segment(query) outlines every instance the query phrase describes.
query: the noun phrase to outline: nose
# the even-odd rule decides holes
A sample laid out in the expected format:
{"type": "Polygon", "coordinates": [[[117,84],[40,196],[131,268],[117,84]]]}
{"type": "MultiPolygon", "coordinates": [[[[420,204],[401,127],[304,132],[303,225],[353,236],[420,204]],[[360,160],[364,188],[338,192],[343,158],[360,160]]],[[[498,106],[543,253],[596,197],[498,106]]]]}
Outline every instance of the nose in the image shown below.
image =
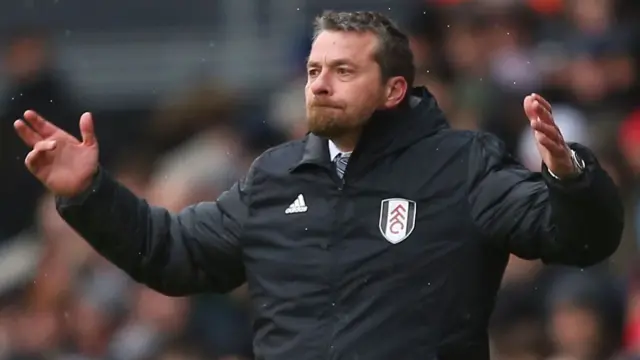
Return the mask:
{"type": "Polygon", "coordinates": [[[311,91],[314,96],[330,96],[332,93],[331,85],[326,71],[322,71],[318,76],[309,80],[310,82],[309,87],[311,91]]]}

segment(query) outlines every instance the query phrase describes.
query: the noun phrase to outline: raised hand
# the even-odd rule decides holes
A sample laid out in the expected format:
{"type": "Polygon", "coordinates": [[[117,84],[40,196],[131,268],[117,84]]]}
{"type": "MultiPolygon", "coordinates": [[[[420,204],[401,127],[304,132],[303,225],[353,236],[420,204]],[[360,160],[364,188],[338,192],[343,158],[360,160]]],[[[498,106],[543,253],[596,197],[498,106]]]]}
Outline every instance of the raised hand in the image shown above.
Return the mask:
{"type": "Polygon", "coordinates": [[[14,124],[17,133],[24,142],[33,149],[26,157],[25,164],[31,173],[43,183],[50,191],[59,196],[71,197],[79,194],[89,187],[98,168],[98,145],[95,135],[92,117],[90,113],[83,114],[79,124],[82,136],[82,142],[78,139],[54,125],[32,110],[25,111],[24,118],[17,120],[14,124]]]}
{"type": "Polygon", "coordinates": [[[552,174],[561,179],[572,176],[580,170],[576,168],[571,152],[553,118],[551,106],[548,101],[538,94],[532,94],[524,98],[524,110],[530,122],[531,128],[533,129],[537,147],[543,161],[552,174]]]}

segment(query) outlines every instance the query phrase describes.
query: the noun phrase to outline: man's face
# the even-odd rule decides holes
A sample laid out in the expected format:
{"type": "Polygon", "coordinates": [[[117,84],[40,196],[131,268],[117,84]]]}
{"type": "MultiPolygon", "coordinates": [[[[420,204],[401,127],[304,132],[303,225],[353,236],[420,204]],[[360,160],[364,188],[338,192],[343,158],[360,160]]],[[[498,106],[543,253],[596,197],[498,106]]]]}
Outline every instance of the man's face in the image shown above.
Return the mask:
{"type": "Polygon", "coordinates": [[[374,58],[379,39],[371,32],[352,32],[322,31],[313,44],[307,66],[308,80],[305,88],[306,110],[309,131],[319,136],[335,138],[358,131],[377,109],[384,107],[387,100],[386,84],[382,84],[380,67],[374,58]]]}

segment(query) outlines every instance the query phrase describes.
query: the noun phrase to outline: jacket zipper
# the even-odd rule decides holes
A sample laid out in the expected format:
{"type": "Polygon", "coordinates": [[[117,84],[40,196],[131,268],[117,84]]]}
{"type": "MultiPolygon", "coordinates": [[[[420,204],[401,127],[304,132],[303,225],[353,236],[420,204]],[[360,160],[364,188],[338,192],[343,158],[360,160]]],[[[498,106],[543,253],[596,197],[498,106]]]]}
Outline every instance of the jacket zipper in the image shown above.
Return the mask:
{"type": "MultiPolygon", "coordinates": [[[[332,252],[330,268],[330,274],[329,278],[331,291],[330,294],[330,315],[328,347],[328,359],[333,359],[335,349],[333,343],[335,336],[337,313],[337,283],[339,276],[338,262],[335,253],[332,252]]],[[[342,241],[343,234],[342,233],[341,218],[342,220],[345,197],[344,193],[346,184],[346,170],[342,178],[337,178],[338,182],[337,189],[339,193],[334,214],[334,223],[333,236],[328,250],[332,251],[338,241],[342,241]]],[[[334,176],[338,177],[334,170],[334,176]]]]}

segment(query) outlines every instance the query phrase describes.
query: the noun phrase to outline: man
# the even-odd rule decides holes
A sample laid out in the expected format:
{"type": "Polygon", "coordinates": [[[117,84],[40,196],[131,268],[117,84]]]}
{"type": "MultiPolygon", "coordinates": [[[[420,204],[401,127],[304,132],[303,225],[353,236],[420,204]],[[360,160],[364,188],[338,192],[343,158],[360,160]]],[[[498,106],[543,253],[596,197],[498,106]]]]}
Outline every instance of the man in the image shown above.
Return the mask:
{"type": "Polygon", "coordinates": [[[42,196],[43,188],[24,168],[20,161],[16,161],[27,149],[13,132],[12,125],[15,119],[21,116],[26,108],[31,108],[46,116],[59,119],[58,125],[68,130],[77,128],[75,117],[81,113],[75,113],[72,94],[68,92],[62,75],[54,69],[52,58],[55,50],[46,37],[36,31],[21,32],[10,38],[6,48],[2,49],[1,73],[7,74],[8,89],[0,97],[0,172],[3,176],[3,186],[0,190],[0,242],[8,240],[33,226],[38,199],[42,196]],[[18,186],[21,190],[19,195],[15,190],[18,186]]]}
{"type": "Polygon", "coordinates": [[[254,345],[257,360],[345,359],[439,359],[488,359],[487,323],[509,254],[550,263],[586,266],[600,262],[615,251],[620,241],[623,213],[617,189],[589,150],[577,144],[567,145],[554,124],[549,104],[539,95],[530,95],[523,102],[546,166],[542,174],[529,172],[513,160],[492,135],[451,130],[430,94],[423,88],[408,90],[414,76],[408,40],[385,16],[371,12],[326,13],[316,21],[316,36],[309,56],[306,101],[309,136],[265,151],[252,165],[246,177],[212,203],[200,203],[175,214],[148,204],[114,181],[97,163],[98,147],[90,113],[80,117],[81,143],[29,110],[15,125],[19,135],[35,149],[26,157],[26,165],[58,198],[58,211],[94,248],[136,280],[166,294],[178,296],[207,291],[226,292],[247,281],[255,312],[254,345]]]}

